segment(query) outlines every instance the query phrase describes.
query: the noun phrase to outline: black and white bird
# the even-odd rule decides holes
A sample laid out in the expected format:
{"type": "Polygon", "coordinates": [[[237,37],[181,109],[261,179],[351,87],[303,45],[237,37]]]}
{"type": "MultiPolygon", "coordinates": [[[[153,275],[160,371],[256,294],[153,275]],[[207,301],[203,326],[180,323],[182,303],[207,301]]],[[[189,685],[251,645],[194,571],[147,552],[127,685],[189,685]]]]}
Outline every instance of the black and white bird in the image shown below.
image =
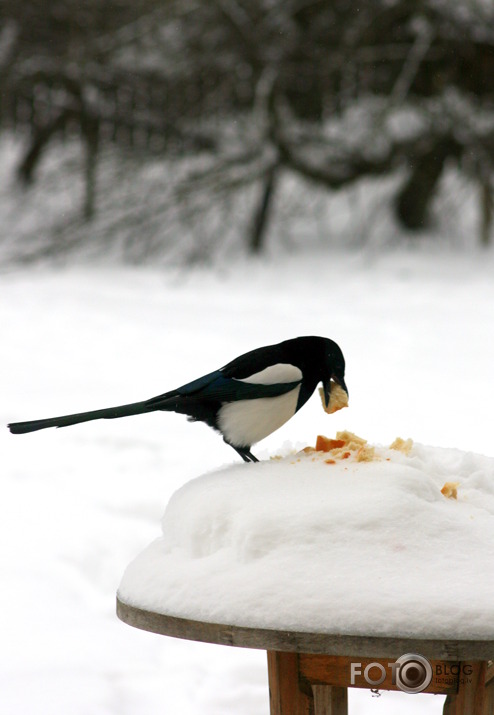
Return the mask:
{"type": "Polygon", "coordinates": [[[144,401],[115,407],[45,419],[8,424],[10,431],[16,435],[52,427],[62,427],[98,419],[110,419],[157,411],[171,411],[187,415],[189,421],[202,421],[220,433],[225,441],[247,462],[258,461],[251,451],[253,445],[282,426],[307,402],[318,384],[322,382],[325,405],[329,405],[331,387],[335,382],[348,394],[344,379],[345,361],[339,346],[330,338],[307,336],[284,341],[278,344],[257,348],[238,357],[221,368],[171,391],[144,401]]]}

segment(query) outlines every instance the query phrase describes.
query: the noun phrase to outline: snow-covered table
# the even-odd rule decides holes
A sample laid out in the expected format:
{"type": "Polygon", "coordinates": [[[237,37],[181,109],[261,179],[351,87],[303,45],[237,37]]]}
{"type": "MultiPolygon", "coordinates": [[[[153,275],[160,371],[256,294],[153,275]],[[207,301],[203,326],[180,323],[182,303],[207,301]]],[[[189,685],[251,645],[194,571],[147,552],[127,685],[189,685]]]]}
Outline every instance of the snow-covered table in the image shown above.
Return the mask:
{"type": "Polygon", "coordinates": [[[131,563],[124,574],[117,598],[117,615],[129,625],[164,635],[268,651],[271,715],[345,715],[348,686],[398,690],[396,661],[407,653],[417,654],[430,661],[431,680],[424,692],[447,694],[446,715],[494,715],[494,669],[488,662],[494,655],[494,460],[474,454],[415,445],[409,453],[376,447],[371,455],[353,449],[346,457],[339,452],[289,455],[280,460],[230,467],[186,483],[171,499],[163,519],[163,534],[131,563]]]}

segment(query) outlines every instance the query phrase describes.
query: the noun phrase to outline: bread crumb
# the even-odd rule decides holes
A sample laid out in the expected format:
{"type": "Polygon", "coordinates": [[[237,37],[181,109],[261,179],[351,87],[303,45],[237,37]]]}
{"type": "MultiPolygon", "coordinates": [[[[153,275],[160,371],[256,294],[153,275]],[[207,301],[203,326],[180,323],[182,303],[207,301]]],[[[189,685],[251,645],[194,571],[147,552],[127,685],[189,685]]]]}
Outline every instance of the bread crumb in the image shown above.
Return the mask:
{"type": "Polygon", "coordinates": [[[397,437],[392,443],[389,448],[395,450],[399,451],[407,455],[409,454],[413,446],[413,440],[409,438],[405,440],[399,437],[397,437]]]}
{"type": "Polygon", "coordinates": [[[367,440],[360,437],[351,432],[347,431],[339,431],[336,435],[336,439],[345,441],[347,447],[351,450],[357,450],[361,447],[367,444],[367,440]]]}
{"type": "Polygon", "coordinates": [[[372,446],[367,446],[363,445],[358,451],[356,457],[357,462],[369,462],[374,461],[375,457],[375,448],[372,446]]]}
{"type": "Polygon", "coordinates": [[[329,452],[334,449],[340,448],[346,446],[346,441],[343,439],[334,439],[328,438],[322,435],[318,435],[316,441],[315,451],[329,452]]]}
{"type": "MultiPolygon", "coordinates": [[[[338,431],[335,438],[329,438],[322,435],[317,436],[315,448],[316,452],[331,453],[331,458],[324,461],[329,464],[334,464],[336,460],[342,460],[347,459],[353,456],[357,462],[370,462],[379,459],[373,446],[369,446],[366,440],[348,431],[338,431]]],[[[311,447],[306,447],[302,452],[309,453],[315,450],[311,447]]]]}
{"type": "Polygon", "coordinates": [[[441,493],[447,498],[453,499],[457,499],[457,488],[461,482],[446,482],[442,488],[441,493]]]}

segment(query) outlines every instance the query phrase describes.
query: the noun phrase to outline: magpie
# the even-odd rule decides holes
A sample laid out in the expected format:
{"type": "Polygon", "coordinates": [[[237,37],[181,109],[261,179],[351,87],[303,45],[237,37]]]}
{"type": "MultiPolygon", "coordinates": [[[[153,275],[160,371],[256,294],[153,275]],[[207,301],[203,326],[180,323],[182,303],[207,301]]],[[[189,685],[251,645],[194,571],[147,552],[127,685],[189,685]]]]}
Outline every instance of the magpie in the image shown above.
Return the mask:
{"type": "Polygon", "coordinates": [[[348,393],[344,378],[345,363],[341,348],[331,339],[313,336],[305,336],[284,341],[278,344],[261,347],[245,353],[222,367],[176,389],[143,401],[109,408],[39,420],[12,423],[7,426],[13,434],[27,433],[51,427],[63,427],[97,419],[110,419],[157,411],[171,411],[187,415],[188,421],[202,421],[221,434],[224,440],[247,462],[258,462],[251,450],[251,446],[281,427],[307,402],[318,384],[322,381],[324,400],[328,407],[332,381],[348,393]]]}

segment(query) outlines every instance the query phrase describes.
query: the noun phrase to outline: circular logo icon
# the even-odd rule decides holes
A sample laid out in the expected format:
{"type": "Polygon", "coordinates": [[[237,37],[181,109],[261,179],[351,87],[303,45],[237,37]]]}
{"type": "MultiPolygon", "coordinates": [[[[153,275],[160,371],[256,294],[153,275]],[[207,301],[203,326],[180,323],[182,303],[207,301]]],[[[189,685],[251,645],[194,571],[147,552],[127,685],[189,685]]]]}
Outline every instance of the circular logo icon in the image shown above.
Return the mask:
{"type": "Polygon", "coordinates": [[[423,656],[416,654],[406,654],[397,659],[396,682],[397,687],[404,692],[412,694],[419,693],[426,689],[432,680],[433,672],[430,662],[423,656]]]}

